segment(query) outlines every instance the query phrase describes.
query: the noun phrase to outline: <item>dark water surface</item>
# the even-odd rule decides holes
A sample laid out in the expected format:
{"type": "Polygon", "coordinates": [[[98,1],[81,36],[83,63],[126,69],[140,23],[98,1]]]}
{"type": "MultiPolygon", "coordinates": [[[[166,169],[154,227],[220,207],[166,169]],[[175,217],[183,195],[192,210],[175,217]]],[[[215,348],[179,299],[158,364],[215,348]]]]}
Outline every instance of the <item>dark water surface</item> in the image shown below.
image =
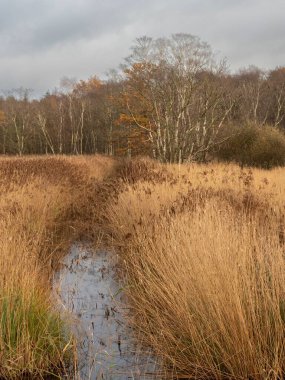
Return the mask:
{"type": "Polygon", "coordinates": [[[63,311],[68,311],[72,316],[72,328],[78,342],[78,361],[76,373],[70,379],[92,380],[103,379],[114,380],[137,379],[145,379],[162,378],[157,375],[155,377],[154,372],[158,373],[157,366],[151,354],[146,349],[142,349],[135,340],[132,331],[127,322],[128,309],[123,290],[120,286],[116,273],[116,255],[107,251],[100,251],[94,252],[87,244],[77,243],[72,246],[69,254],[62,260],[62,269],[55,275],[54,288],[63,311]]]}

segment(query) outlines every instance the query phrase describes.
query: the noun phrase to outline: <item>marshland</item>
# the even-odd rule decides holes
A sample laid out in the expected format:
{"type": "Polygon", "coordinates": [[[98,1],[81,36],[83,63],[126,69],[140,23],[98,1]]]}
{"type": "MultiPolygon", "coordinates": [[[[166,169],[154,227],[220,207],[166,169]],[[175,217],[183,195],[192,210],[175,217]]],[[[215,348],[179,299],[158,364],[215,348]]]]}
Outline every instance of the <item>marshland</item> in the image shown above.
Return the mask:
{"type": "MultiPolygon", "coordinates": [[[[124,292],[123,302],[128,311],[123,318],[133,342],[137,342],[154,364],[139,375],[131,364],[113,378],[126,378],[133,373],[133,378],[217,378],[282,378],[284,371],[284,314],[285,274],[284,245],[285,237],[284,224],[285,168],[268,169],[242,168],[234,164],[162,164],[146,158],[122,160],[97,155],[93,157],[42,157],[0,158],[1,180],[1,341],[1,375],[2,379],[43,378],[53,375],[71,378],[70,370],[84,358],[77,355],[79,335],[74,333],[71,309],[62,311],[54,294],[53,284],[73,243],[81,241],[89,244],[89,253],[81,255],[82,266],[88,255],[102,261],[102,252],[111,252],[112,278],[117,287],[112,294],[124,292]]],[[[96,292],[98,275],[104,277],[104,269],[99,265],[90,276],[88,286],[96,292]]],[[[106,379],[111,374],[104,368],[106,379]]]]}
{"type": "Polygon", "coordinates": [[[0,380],[128,380],[183,380],[285,380],[285,69],[282,45],[284,4],[267,4],[263,1],[232,2],[198,2],[193,0],[126,2],[66,1],[3,1],[1,5],[0,68],[0,380]],[[142,36],[134,40],[133,31],[152,31],[155,37],[142,36]],[[189,26],[210,40],[214,47],[188,31],[189,26]],[[233,66],[217,52],[221,46],[234,62],[233,66]],[[247,36],[238,44],[239,36],[234,37],[239,17],[240,36],[247,36]],[[105,73],[110,61],[119,68],[105,73]],[[124,59],[125,44],[130,43],[129,55],[124,59]],[[254,56],[261,67],[253,66],[250,59],[254,56]],[[171,34],[178,26],[184,33],[171,34]],[[256,17],[259,26],[252,27],[256,17]],[[59,87],[53,87],[61,76],[59,87]],[[258,30],[263,39],[258,43],[258,30]]]}

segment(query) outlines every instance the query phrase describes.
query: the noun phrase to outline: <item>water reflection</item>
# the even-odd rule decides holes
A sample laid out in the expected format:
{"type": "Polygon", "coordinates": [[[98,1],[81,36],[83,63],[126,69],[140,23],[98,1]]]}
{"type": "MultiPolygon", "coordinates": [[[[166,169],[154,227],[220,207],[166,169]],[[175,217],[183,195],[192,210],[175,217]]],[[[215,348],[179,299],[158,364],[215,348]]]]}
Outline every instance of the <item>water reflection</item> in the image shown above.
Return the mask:
{"type": "Polygon", "coordinates": [[[62,263],[62,268],[56,275],[55,286],[62,307],[71,312],[74,317],[73,329],[78,341],[78,367],[73,378],[82,380],[113,379],[117,380],[134,379],[153,379],[157,366],[151,354],[142,349],[135,341],[131,330],[128,326],[126,317],[128,309],[124,300],[124,294],[116,278],[116,269],[115,255],[107,251],[100,251],[95,253],[85,244],[74,244],[67,256],[62,263]]]}

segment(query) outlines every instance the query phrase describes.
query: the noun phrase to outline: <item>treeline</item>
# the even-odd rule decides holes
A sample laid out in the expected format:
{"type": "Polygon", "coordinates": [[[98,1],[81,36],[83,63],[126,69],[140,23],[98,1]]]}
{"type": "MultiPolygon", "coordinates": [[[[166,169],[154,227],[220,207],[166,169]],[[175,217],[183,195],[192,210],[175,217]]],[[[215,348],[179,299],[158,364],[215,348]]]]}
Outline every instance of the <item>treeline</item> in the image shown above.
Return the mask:
{"type": "MultiPolygon", "coordinates": [[[[139,154],[147,154],[166,162],[180,162],[194,160],[204,161],[216,156],[226,159],[239,160],[240,155],[250,150],[249,144],[253,144],[255,139],[263,139],[263,130],[267,140],[273,140],[272,146],[279,146],[281,161],[285,151],[285,140],[283,134],[285,127],[285,67],[281,67],[265,72],[256,67],[249,67],[234,74],[230,73],[223,62],[218,62],[209,45],[194,36],[186,34],[178,34],[167,38],[154,39],[146,37],[139,38],[131,49],[131,54],[125,61],[119,73],[114,73],[106,80],[102,80],[95,76],[86,81],[63,80],[61,89],[47,94],[39,100],[30,99],[28,90],[18,89],[0,98],[0,154],[83,154],[104,153],[110,155],[132,156],[139,154]]],[[[264,159],[270,161],[267,155],[264,159]]]]}

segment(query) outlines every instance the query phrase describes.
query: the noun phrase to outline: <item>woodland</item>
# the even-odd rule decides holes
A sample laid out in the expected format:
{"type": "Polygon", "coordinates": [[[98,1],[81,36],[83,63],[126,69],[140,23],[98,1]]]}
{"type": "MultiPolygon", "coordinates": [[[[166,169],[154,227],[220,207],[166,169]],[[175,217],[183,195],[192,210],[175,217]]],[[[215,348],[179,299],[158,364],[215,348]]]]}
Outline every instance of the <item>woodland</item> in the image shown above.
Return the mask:
{"type": "Polygon", "coordinates": [[[76,155],[100,153],[112,156],[128,156],[145,155],[170,163],[198,161],[205,162],[214,158],[234,161],[245,164],[264,166],[283,165],[285,158],[285,66],[265,71],[255,66],[245,68],[233,73],[224,60],[219,60],[208,44],[189,34],[177,34],[167,38],[140,37],[136,40],[129,55],[118,70],[112,70],[103,80],[95,75],[86,80],[62,79],[60,88],[46,94],[40,98],[33,98],[31,89],[19,88],[4,92],[0,98],[0,154],[9,155],[46,154],[61,154],[76,155]]]}

